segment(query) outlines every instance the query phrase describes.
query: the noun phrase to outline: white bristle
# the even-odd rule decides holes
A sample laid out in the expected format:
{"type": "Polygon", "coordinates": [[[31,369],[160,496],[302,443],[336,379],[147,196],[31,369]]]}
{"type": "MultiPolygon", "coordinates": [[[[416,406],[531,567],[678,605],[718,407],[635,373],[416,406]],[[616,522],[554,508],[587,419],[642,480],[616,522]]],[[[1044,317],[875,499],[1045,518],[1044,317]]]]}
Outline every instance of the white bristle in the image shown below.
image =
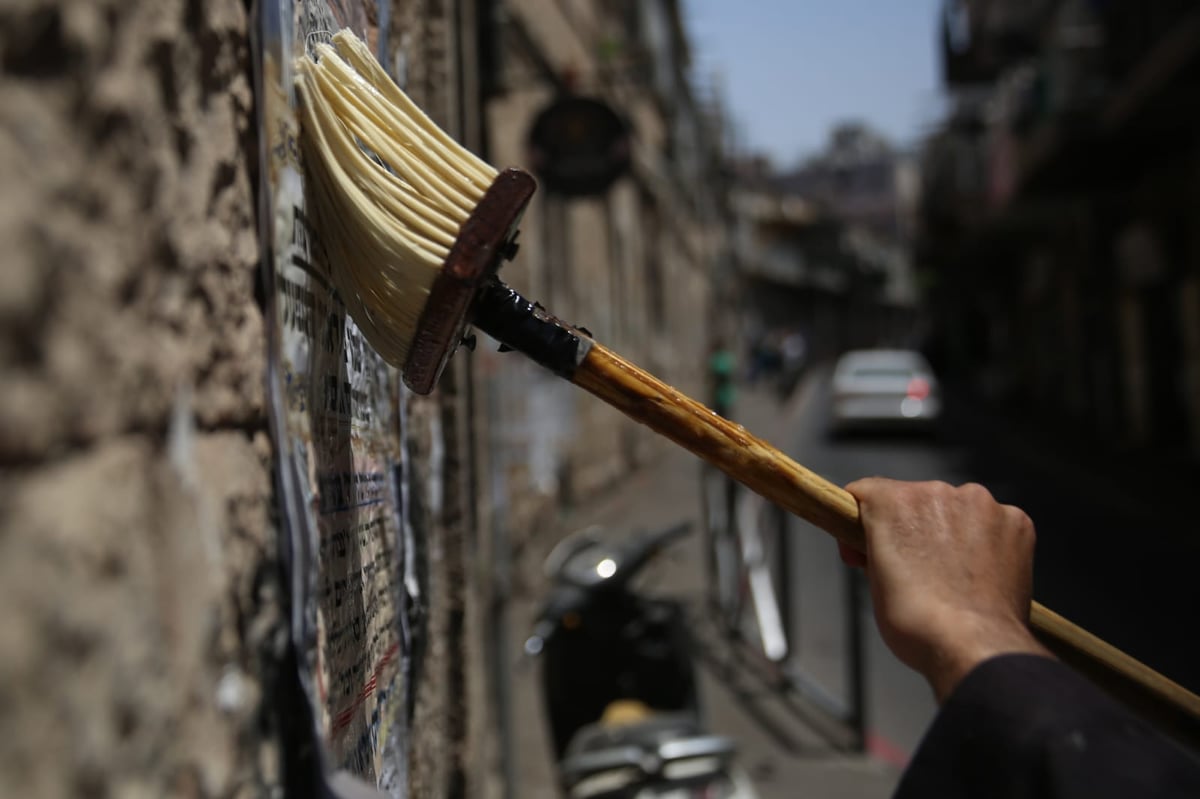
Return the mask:
{"type": "Polygon", "coordinates": [[[333,36],[333,44],[316,47],[318,61],[305,57],[298,60],[296,84],[302,103],[302,138],[310,212],[329,257],[336,289],[371,345],[390,363],[402,368],[431,288],[461,228],[499,173],[442,132],[391,80],[364,43],[347,30],[333,36]]]}

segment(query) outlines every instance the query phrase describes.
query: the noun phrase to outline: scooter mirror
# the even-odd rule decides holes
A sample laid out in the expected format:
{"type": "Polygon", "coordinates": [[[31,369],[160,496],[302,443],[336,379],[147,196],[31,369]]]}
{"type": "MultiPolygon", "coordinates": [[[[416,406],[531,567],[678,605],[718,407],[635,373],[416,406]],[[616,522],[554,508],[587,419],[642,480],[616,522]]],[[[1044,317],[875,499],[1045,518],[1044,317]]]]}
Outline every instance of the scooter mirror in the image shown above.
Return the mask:
{"type": "Polygon", "coordinates": [[[576,531],[569,534],[553,547],[543,564],[543,570],[546,577],[552,579],[558,576],[564,565],[569,559],[583,550],[598,544],[601,527],[594,525],[576,531]]]}

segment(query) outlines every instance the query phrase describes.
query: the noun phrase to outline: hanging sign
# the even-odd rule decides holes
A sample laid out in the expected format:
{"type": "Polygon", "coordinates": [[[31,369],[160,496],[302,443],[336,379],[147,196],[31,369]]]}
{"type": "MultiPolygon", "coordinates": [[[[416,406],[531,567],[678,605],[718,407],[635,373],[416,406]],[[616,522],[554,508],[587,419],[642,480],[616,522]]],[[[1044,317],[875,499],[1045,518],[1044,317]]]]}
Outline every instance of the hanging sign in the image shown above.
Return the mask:
{"type": "Polygon", "coordinates": [[[556,99],[536,116],[529,133],[529,144],[531,165],[548,191],[568,196],[584,196],[602,193],[629,169],[631,149],[629,125],[608,105],[597,99],[571,95],[556,99]]]}

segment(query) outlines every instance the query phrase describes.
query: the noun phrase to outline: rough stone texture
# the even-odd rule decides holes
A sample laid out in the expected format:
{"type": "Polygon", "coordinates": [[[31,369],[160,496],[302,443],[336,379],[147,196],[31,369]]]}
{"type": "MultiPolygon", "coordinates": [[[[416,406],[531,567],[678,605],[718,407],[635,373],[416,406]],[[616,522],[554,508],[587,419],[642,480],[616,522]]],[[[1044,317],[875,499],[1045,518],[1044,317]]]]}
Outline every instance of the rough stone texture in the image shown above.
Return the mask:
{"type": "Polygon", "coordinates": [[[249,166],[257,161],[250,139],[253,122],[249,52],[244,8],[239,2],[24,1],[0,10],[0,185],[0,240],[5,241],[5,267],[0,272],[0,309],[6,388],[0,396],[0,449],[5,460],[37,461],[123,432],[161,431],[180,386],[192,385],[195,413],[202,428],[261,424],[263,373],[262,319],[253,298],[257,248],[249,166]]]}
{"type": "Polygon", "coordinates": [[[276,754],[264,729],[261,676],[269,672],[280,630],[269,455],[263,412],[264,328],[255,295],[257,256],[251,166],[256,163],[246,8],[233,0],[9,0],[0,11],[0,236],[4,244],[0,293],[0,605],[0,796],[262,796],[277,779],[276,754]]]}
{"type": "Polygon", "coordinates": [[[181,430],[167,448],[146,436],[124,436],[26,473],[5,475],[2,504],[6,511],[0,536],[0,582],[9,619],[0,629],[0,796],[257,796],[263,779],[259,748],[260,652],[268,652],[277,624],[274,574],[269,571],[271,542],[266,539],[270,487],[265,436],[252,441],[240,433],[213,433],[191,439],[181,430]]]}
{"type": "Polygon", "coordinates": [[[427,398],[409,397],[407,443],[414,468],[411,499],[412,509],[410,520],[417,532],[426,536],[429,578],[424,599],[427,615],[426,642],[424,646],[409,744],[409,789],[412,796],[446,796],[457,764],[457,754],[453,749],[451,716],[459,699],[452,691],[447,677],[450,662],[461,656],[448,636],[449,608],[463,586],[452,584],[447,577],[457,557],[439,526],[442,509],[439,476],[434,472],[442,466],[433,455],[442,434],[439,421],[440,411],[436,402],[427,398]]]}

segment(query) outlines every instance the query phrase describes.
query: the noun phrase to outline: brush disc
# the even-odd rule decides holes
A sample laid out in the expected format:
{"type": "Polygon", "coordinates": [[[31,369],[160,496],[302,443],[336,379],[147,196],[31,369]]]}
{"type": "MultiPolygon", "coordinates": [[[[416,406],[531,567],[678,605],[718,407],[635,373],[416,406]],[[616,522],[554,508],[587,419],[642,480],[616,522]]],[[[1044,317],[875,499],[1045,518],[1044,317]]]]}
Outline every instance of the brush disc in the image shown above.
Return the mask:
{"type": "Polygon", "coordinates": [[[522,170],[511,168],[501,173],[462,228],[441,271],[435,280],[416,328],[403,370],[405,383],[417,393],[426,394],[435,386],[448,360],[462,339],[473,302],[480,288],[496,271],[502,260],[512,258],[516,252],[517,226],[536,188],[536,183],[532,176],[522,170]]]}

